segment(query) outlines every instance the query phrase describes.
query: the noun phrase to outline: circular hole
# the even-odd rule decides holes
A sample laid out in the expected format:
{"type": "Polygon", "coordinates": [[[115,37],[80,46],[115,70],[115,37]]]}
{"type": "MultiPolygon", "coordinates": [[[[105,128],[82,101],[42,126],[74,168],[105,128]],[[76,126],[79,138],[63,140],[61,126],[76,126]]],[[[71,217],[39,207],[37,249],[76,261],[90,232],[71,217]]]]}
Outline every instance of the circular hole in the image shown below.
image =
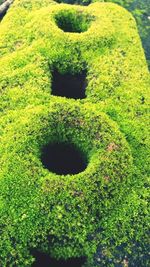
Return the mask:
{"type": "Polygon", "coordinates": [[[79,99],[83,99],[87,96],[85,96],[85,92],[87,84],[86,77],[86,73],[85,71],[81,73],[73,74],[68,73],[62,74],[56,70],[55,69],[52,73],[52,95],[65,97],[68,98],[79,99]]]}
{"type": "Polygon", "coordinates": [[[53,144],[49,144],[44,147],[42,151],[42,155],[41,159],[43,164],[48,170],[52,172],[60,175],[75,174],[79,173],[85,170],[87,166],[87,162],[82,152],[79,151],[73,144],[59,143],[55,143],[53,144]]]}
{"type": "Polygon", "coordinates": [[[88,16],[90,15],[85,14],[84,15],[82,11],[73,11],[63,10],[55,16],[55,21],[58,27],[65,32],[79,33],[87,31],[89,27],[92,20],[92,17],[88,16]]]}

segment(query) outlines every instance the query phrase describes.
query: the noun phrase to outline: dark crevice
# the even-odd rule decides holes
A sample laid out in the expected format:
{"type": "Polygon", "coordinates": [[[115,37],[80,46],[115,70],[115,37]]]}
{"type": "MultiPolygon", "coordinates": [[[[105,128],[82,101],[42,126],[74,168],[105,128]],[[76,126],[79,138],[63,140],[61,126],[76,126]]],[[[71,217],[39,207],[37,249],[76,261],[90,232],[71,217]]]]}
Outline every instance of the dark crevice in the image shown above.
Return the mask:
{"type": "Polygon", "coordinates": [[[57,260],[43,253],[36,251],[37,252],[33,252],[33,256],[35,257],[35,261],[32,266],[33,267],[82,267],[85,262],[85,258],[84,257],[76,258],[71,258],[67,260],[62,260],[64,259],[58,260],[57,260]]]}
{"type": "Polygon", "coordinates": [[[2,21],[7,12],[8,8],[7,9],[1,12],[0,13],[0,21],[2,21]]]}
{"type": "Polygon", "coordinates": [[[0,13],[0,21],[2,21],[2,20],[6,14],[7,13],[7,9],[6,11],[0,13]]]}
{"type": "Polygon", "coordinates": [[[54,70],[52,74],[52,95],[65,97],[68,98],[79,99],[83,99],[86,97],[85,92],[87,84],[86,79],[86,73],[85,71],[81,73],[76,74],[72,74],[68,73],[64,74],[59,73],[57,70],[54,70]]]}
{"type": "Polygon", "coordinates": [[[49,144],[43,148],[42,152],[42,156],[41,159],[44,166],[46,168],[50,171],[57,174],[61,175],[74,174],[80,173],[86,169],[87,165],[85,158],[81,152],[73,145],[72,144],[60,143],[56,143],[52,144],[49,144]]]}
{"type": "Polygon", "coordinates": [[[5,2],[5,0],[1,2],[3,3],[0,4],[0,21],[2,21],[2,20],[6,14],[9,8],[13,2],[13,0],[9,1],[6,0],[5,2]]]}

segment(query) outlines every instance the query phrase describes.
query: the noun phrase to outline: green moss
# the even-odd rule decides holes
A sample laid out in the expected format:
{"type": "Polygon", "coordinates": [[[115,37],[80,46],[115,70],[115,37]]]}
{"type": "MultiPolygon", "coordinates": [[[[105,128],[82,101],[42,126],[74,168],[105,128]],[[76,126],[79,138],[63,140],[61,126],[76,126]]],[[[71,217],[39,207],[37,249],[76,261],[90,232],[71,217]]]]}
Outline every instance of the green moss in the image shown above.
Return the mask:
{"type": "Polygon", "coordinates": [[[57,258],[64,258],[86,256],[87,260],[85,266],[95,267],[102,266],[122,266],[127,256],[130,266],[148,266],[148,234],[147,180],[146,176],[149,167],[147,153],[147,94],[149,86],[149,75],[134,19],[128,12],[115,4],[107,3],[96,3],[85,7],[74,5],[58,4],[52,1],[26,1],[16,0],[14,4],[1,24],[0,35],[1,58],[0,87],[1,96],[0,101],[0,163],[1,167],[0,178],[0,229],[1,233],[0,248],[0,265],[5,266],[31,266],[33,259],[30,251],[34,248],[43,251],[57,258]],[[88,163],[87,168],[81,173],[74,175],[57,175],[47,170],[42,164],[41,157],[42,149],[46,144],[58,142],[72,143],[86,156],[88,163]],[[72,74],[81,73],[87,70],[87,79],[86,98],[74,100],[56,96],[51,94],[53,68],[63,74],[68,73],[72,74]],[[61,22],[62,15],[71,26],[71,32],[65,31],[56,25],[61,22]]]}

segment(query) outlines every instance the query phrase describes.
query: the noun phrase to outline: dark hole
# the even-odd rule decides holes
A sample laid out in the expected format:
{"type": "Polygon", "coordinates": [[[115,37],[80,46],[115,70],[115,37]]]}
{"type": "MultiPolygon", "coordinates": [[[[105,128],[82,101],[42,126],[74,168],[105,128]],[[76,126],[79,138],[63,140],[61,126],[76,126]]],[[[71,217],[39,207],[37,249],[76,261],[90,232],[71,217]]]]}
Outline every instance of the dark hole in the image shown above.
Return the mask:
{"type": "Polygon", "coordinates": [[[41,159],[44,166],[50,171],[60,175],[75,174],[82,172],[87,167],[86,162],[82,154],[75,146],[71,144],[61,143],[53,143],[55,144],[50,144],[44,147],[42,153],[42,157],[41,159]]]}
{"type": "Polygon", "coordinates": [[[58,260],[54,259],[47,255],[43,253],[39,252],[34,252],[33,255],[35,257],[35,261],[32,266],[33,267],[83,267],[81,266],[85,263],[85,259],[84,257],[76,258],[71,258],[65,261],[66,260],[58,260]]]}
{"type": "Polygon", "coordinates": [[[55,15],[55,22],[58,27],[65,32],[74,33],[81,33],[87,31],[90,26],[92,21],[93,21],[93,17],[92,17],[88,14],[82,12],[76,11],[72,11],[64,10],[55,15]]]}
{"type": "Polygon", "coordinates": [[[86,84],[87,86],[86,79],[86,73],[85,71],[81,73],[75,74],[68,74],[70,73],[62,74],[60,73],[56,70],[54,70],[52,76],[52,95],[60,96],[69,98],[78,99],[82,99],[86,97],[85,94],[86,84]]]}

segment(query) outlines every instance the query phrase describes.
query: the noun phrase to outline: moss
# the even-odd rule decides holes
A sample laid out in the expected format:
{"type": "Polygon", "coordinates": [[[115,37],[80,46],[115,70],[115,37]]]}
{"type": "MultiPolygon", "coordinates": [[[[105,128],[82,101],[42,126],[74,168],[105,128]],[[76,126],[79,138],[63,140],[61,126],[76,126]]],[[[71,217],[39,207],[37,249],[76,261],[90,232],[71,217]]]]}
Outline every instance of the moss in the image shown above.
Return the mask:
{"type": "Polygon", "coordinates": [[[0,103],[0,163],[1,167],[0,178],[1,197],[0,202],[0,229],[1,233],[0,248],[0,265],[5,266],[31,266],[33,261],[32,250],[36,249],[49,254],[56,258],[65,258],[85,256],[87,260],[84,266],[96,267],[101,266],[122,266],[128,259],[130,266],[148,266],[148,241],[147,172],[149,167],[147,153],[147,92],[149,85],[149,75],[134,19],[128,12],[115,4],[107,3],[95,3],[85,7],[77,5],[58,4],[52,1],[40,1],[16,0],[1,24],[0,35],[1,58],[0,89],[1,94],[0,103]],[[42,163],[42,151],[47,144],[63,143],[72,144],[86,157],[87,166],[84,170],[74,175],[59,175],[49,171],[42,163]],[[52,95],[53,72],[55,69],[62,75],[76,75],[82,73],[86,70],[86,76],[87,85],[84,99],[73,99],[52,95]],[[73,25],[71,32],[61,30],[57,24],[63,14],[73,25]],[[79,26],[82,32],[76,31],[79,26]]]}

